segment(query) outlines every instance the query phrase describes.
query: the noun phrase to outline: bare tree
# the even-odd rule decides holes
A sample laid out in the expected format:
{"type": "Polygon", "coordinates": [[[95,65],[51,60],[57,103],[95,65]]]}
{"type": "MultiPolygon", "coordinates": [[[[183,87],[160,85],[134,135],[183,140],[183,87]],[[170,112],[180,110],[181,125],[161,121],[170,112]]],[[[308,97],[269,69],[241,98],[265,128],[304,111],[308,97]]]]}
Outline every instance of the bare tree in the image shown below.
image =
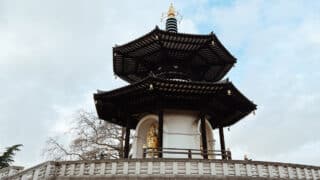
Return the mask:
{"type": "Polygon", "coordinates": [[[46,157],[51,159],[58,160],[87,160],[104,159],[108,159],[121,158],[123,154],[123,150],[124,136],[125,129],[119,126],[105,121],[100,119],[93,113],[82,110],[80,110],[75,117],[73,126],[71,128],[67,133],[72,137],[70,144],[66,146],[59,142],[59,137],[52,137],[47,140],[47,145],[43,152],[46,157]]]}

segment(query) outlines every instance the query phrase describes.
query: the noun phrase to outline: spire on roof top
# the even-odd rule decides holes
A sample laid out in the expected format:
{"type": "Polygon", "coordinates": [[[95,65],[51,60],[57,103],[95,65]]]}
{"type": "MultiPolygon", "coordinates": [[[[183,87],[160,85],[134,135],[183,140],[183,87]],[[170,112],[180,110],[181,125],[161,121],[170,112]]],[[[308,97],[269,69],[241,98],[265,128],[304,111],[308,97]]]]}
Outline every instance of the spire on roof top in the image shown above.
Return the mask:
{"type": "Polygon", "coordinates": [[[167,15],[168,18],[175,18],[176,16],[176,12],[174,8],[172,3],[171,2],[167,15]]]}
{"type": "Polygon", "coordinates": [[[170,32],[177,33],[177,21],[176,17],[177,13],[174,8],[172,3],[171,2],[169,9],[167,13],[166,26],[166,30],[170,32]]]}

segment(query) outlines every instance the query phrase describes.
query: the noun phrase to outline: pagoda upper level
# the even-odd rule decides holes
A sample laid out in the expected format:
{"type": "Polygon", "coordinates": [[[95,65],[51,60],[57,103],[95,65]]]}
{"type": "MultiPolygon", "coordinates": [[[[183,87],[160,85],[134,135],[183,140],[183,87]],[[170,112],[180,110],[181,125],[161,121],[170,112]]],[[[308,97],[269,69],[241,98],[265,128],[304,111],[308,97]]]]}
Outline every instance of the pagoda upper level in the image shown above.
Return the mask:
{"type": "Polygon", "coordinates": [[[157,27],[155,29],[141,37],[121,46],[115,46],[113,49],[113,61],[115,74],[124,80],[130,83],[138,82],[139,81],[150,75],[168,79],[178,79],[196,81],[200,81],[215,82],[221,80],[228,72],[236,62],[236,58],[234,58],[222,44],[214,33],[203,35],[179,33],[177,28],[174,8],[170,7],[168,13],[166,25],[166,30],[162,30],[157,27]]]}

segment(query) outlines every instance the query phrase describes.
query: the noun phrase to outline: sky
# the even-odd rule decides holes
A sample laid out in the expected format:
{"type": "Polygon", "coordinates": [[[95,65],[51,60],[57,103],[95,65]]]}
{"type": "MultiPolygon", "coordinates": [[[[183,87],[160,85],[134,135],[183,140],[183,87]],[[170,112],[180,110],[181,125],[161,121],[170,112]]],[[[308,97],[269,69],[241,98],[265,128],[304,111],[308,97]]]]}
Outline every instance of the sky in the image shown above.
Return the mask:
{"type": "MultiPolygon", "coordinates": [[[[197,0],[151,1],[147,0],[131,1],[119,0],[115,1],[99,0],[92,1],[86,0],[27,0],[0,0],[0,151],[13,144],[23,144],[22,150],[15,156],[15,164],[30,167],[46,160],[41,154],[49,137],[62,135],[70,126],[70,121],[77,109],[85,109],[94,111],[93,94],[97,89],[109,90],[127,85],[121,79],[114,76],[112,65],[112,46],[123,44],[149,32],[158,24],[162,29],[165,25],[160,21],[162,13],[166,12],[171,2],[183,17],[179,27],[179,32],[187,33],[208,34],[213,31],[224,45],[237,59],[237,64],[226,76],[250,99],[258,105],[255,115],[251,114],[236,124],[225,130],[226,146],[231,149],[234,159],[243,159],[244,153],[254,160],[287,162],[320,166],[320,70],[320,1],[308,0],[227,0],[197,0]]],[[[219,147],[218,137],[215,129],[216,146],[219,147]]]]}

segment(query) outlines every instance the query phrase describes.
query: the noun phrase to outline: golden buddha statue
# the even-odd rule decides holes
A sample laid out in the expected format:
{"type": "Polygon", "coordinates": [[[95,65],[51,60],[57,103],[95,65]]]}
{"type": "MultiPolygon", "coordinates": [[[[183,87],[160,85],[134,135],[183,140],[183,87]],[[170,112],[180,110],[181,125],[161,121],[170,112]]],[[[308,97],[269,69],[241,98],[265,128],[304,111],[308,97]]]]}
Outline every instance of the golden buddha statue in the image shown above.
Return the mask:
{"type": "Polygon", "coordinates": [[[151,125],[147,133],[147,147],[149,150],[147,151],[149,151],[148,155],[152,157],[156,156],[157,154],[157,153],[153,151],[157,151],[158,147],[158,139],[157,126],[155,123],[151,125]]]}

